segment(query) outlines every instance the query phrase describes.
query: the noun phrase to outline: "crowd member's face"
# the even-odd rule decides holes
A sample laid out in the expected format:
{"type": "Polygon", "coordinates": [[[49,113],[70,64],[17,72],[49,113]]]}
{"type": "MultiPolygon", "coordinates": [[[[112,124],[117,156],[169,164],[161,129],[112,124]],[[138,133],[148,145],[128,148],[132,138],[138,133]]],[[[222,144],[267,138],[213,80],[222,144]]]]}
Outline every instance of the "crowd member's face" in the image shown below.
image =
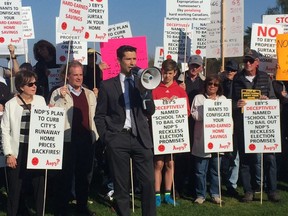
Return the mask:
{"type": "Polygon", "coordinates": [[[173,70],[165,71],[163,69],[162,74],[162,79],[163,77],[162,82],[165,84],[172,84],[175,76],[176,75],[176,71],[173,70]]]}
{"type": "Polygon", "coordinates": [[[73,88],[78,89],[82,86],[83,80],[83,71],[81,67],[79,66],[75,66],[77,67],[71,67],[69,71],[69,75],[67,77],[68,82],[73,88]]]}
{"type": "Polygon", "coordinates": [[[197,64],[191,64],[190,63],[189,68],[190,77],[194,78],[194,77],[198,76],[201,71],[202,73],[202,66],[197,64]]]}
{"type": "Polygon", "coordinates": [[[41,47],[40,48],[39,46],[38,51],[42,57],[42,58],[47,59],[50,57],[49,51],[48,51],[47,47],[43,46],[41,47]]]}
{"type": "Polygon", "coordinates": [[[30,82],[26,83],[23,87],[21,87],[22,92],[23,91],[22,93],[28,96],[31,96],[36,94],[37,87],[36,85],[36,81],[34,77],[33,77],[28,81],[30,82]]]}
{"type": "Polygon", "coordinates": [[[248,72],[248,75],[255,75],[256,73],[257,68],[259,64],[259,59],[257,58],[255,59],[251,58],[247,58],[247,57],[243,59],[244,67],[246,71],[247,74],[248,72]]]}
{"type": "Polygon", "coordinates": [[[128,51],[129,52],[125,52],[123,58],[121,59],[118,58],[118,61],[120,65],[121,71],[124,75],[130,75],[130,72],[131,68],[132,68],[136,66],[137,58],[136,52],[132,52],[128,51]]]}
{"type": "Polygon", "coordinates": [[[216,80],[212,80],[207,84],[206,91],[206,92],[208,96],[214,96],[212,95],[216,96],[217,94],[217,93],[219,86],[219,82],[216,80]]]}

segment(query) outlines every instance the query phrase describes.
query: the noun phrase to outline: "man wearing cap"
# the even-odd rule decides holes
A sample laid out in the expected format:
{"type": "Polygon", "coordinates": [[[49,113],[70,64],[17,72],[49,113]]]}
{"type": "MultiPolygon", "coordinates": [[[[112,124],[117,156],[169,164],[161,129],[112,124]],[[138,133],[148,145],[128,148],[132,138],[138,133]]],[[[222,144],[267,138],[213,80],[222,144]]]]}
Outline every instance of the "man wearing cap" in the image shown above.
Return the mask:
{"type": "MultiPolygon", "coordinates": [[[[204,87],[204,83],[203,76],[199,77],[203,70],[203,60],[201,56],[197,55],[191,55],[188,62],[189,69],[186,73],[185,84],[179,84],[180,86],[183,85],[186,90],[189,100],[190,107],[191,107],[194,97],[201,92],[204,87]]],[[[193,174],[191,171],[192,167],[187,166],[187,160],[191,160],[191,153],[183,153],[175,156],[175,183],[176,189],[180,196],[183,191],[184,182],[186,177],[190,178],[191,185],[188,187],[196,188],[192,185],[194,185],[193,174]]],[[[193,118],[190,115],[188,119],[189,124],[190,138],[190,144],[192,148],[193,143],[194,125],[195,123],[193,118]]]]}
{"type": "MultiPolygon", "coordinates": [[[[235,138],[233,141],[233,152],[230,152],[226,153],[221,162],[221,170],[222,168],[224,182],[227,189],[227,193],[228,195],[236,198],[238,197],[237,186],[238,179],[239,173],[239,159],[238,148],[237,143],[235,138]]],[[[225,71],[221,73],[221,74],[223,81],[222,85],[224,94],[226,97],[231,99],[232,95],[232,88],[233,80],[239,69],[238,63],[230,58],[225,65],[225,71]]]]}
{"type": "MultiPolygon", "coordinates": [[[[240,176],[242,181],[244,192],[243,202],[247,202],[252,201],[254,197],[254,193],[257,189],[257,185],[255,179],[255,168],[258,164],[259,154],[245,154],[244,145],[244,132],[242,108],[247,104],[241,96],[241,89],[251,89],[260,90],[261,92],[259,99],[266,100],[276,98],[273,89],[272,82],[267,73],[259,70],[259,54],[254,50],[248,50],[245,55],[243,60],[244,66],[243,70],[235,75],[232,86],[232,94],[233,116],[234,124],[237,128],[234,135],[238,144],[240,160],[240,176]]],[[[279,194],[277,192],[277,170],[275,153],[264,153],[264,161],[266,185],[266,190],[268,193],[269,200],[276,202],[280,200],[279,194]]]]}

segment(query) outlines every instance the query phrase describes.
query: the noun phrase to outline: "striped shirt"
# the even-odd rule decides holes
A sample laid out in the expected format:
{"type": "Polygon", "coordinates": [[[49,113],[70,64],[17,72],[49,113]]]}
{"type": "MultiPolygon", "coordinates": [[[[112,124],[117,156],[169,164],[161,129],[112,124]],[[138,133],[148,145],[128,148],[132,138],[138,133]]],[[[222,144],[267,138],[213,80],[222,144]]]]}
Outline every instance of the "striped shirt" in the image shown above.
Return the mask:
{"type": "Polygon", "coordinates": [[[30,118],[30,114],[31,104],[28,104],[29,109],[24,105],[20,105],[24,108],[21,119],[20,134],[20,140],[19,138],[20,143],[28,143],[29,138],[29,134],[30,118]]]}

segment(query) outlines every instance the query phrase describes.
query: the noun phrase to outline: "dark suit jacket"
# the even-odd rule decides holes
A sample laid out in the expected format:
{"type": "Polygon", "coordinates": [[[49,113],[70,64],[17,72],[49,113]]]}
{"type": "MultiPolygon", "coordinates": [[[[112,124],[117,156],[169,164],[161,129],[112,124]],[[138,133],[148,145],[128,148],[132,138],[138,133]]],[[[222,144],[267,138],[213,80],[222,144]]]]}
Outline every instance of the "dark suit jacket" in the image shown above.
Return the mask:
{"type": "MultiPolygon", "coordinates": [[[[100,138],[104,143],[109,144],[109,141],[113,139],[117,133],[118,133],[123,129],[126,117],[124,97],[121,86],[119,75],[115,77],[107,80],[106,80],[101,83],[98,97],[97,101],[97,105],[95,119],[96,125],[100,138]]],[[[152,99],[151,91],[146,95],[145,99],[151,99],[146,102],[146,110],[143,109],[143,101],[140,95],[139,86],[139,81],[138,77],[135,77],[135,87],[132,105],[132,108],[134,111],[136,126],[137,126],[138,136],[141,140],[145,148],[153,148],[152,140],[149,128],[148,119],[155,111],[155,107],[154,103],[152,99]]]]}

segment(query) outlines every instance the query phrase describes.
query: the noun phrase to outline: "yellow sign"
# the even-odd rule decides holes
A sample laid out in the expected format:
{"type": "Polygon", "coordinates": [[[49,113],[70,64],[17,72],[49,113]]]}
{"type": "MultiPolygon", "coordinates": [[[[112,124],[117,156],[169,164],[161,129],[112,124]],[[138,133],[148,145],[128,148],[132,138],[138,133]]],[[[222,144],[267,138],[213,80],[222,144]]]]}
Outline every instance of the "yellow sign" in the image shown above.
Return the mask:
{"type": "Polygon", "coordinates": [[[288,34],[278,34],[276,38],[276,49],[278,64],[276,75],[276,80],[287,81],[288,79],[288,34]]]}
{"type": "Polygon", "coordinates": [[[241,97],[242,99],[251,100],[259,99],[261,95],[261,90],[249,89],[242,89],[241,92],[241,97]]]}

